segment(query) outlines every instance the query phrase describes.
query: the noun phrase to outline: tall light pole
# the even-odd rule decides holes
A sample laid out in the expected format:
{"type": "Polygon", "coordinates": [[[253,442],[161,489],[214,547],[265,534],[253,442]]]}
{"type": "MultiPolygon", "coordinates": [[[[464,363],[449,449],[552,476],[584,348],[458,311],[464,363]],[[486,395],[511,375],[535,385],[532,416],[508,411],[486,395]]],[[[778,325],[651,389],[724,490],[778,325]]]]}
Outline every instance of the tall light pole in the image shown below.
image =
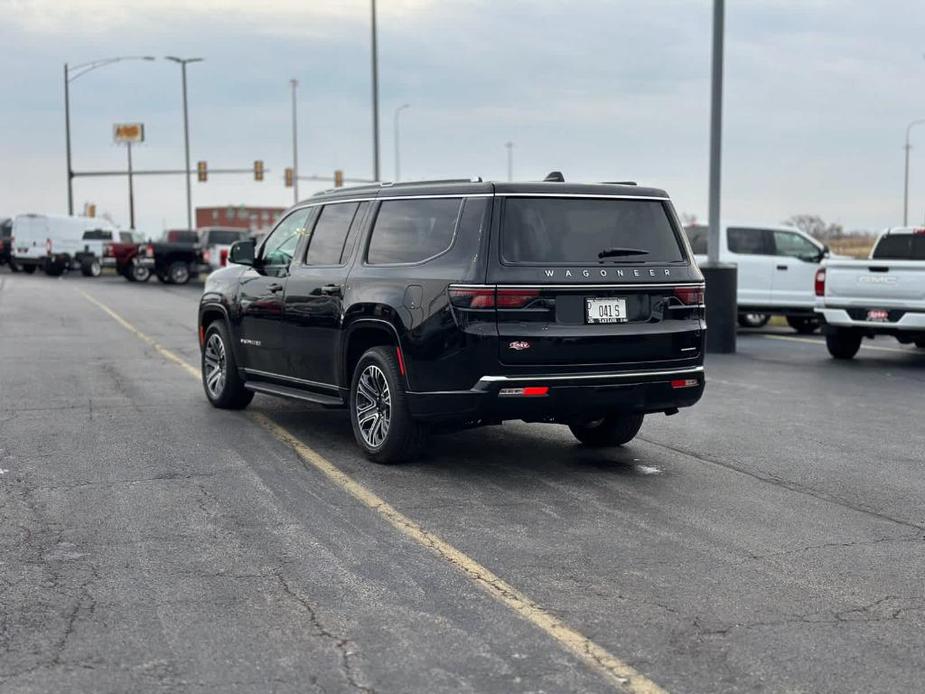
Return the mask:
{"type": "Polygon", "coordinates": [[[293,174],[292,181],[293,185],[294,203],[298,203],[299,199],[298,190],[298,155],[297,132],[297,93],[298,81],[291,78],[290,83],[292,90],[292,164],[293,174]]]}
{"type": "Polygon", "coordinates": [[[508,182],[513,182],[513,151],[514,143],[510,141],[504,143],[507,150],[507,174],[508,182]]]}
{"type": "Polygon", "coordinates": [[[908,226],[908,210],[909,180],[910,154],[911,149],[910,136],[910,132],[913,127],[920,124],[925,123],[925,119],[918,119],[910,122],[907,126],[904,149],[905,149],[904,186],[903,211],[903,227],[908,226]]]}
{"type": "Polygon", "coordinates": [[[182,77],[182,94],[184,129],[185,159],[185,168],[187,207],[187,229],[193,229],[192,214],[191,191],[191,183],[188,112],[187,87],[187,79],[186,66],[190,63],[200,62],[204,60],[203,58],[190,58],[184,59],[173,56],[167,56],[166,59],[180,64],[182,77]]]}
{"type": "Polygon", "coordinates": [[[377,35],[376,0],[371,0],[371,58],[372,80],[372,101],[373,123],[373,178],[376,182],[380,180],[379,130],[378,58],[377,35]]]}
{"type": "Polygon", "coordinates": [[[406,103],[396,108],[394,112],[394,136],[395,158],[395,182],[400,181],[400,139],[399,116],[402,111],[410,107],[410,104],[406,103]]]}
{"type": "Polygon", "coordinates": [[[127,60],[139,60],[152,61],[156,59],[152,56],[124,56],[111,58],[100,59],[73,66],[64,63],[64,87],[66,143],[67,190],[68,204],[68,215],[73,216],[73,177],[71,146],[70,119],[69,92],[69,84],[86,73],[103,66],[127,60]]]}

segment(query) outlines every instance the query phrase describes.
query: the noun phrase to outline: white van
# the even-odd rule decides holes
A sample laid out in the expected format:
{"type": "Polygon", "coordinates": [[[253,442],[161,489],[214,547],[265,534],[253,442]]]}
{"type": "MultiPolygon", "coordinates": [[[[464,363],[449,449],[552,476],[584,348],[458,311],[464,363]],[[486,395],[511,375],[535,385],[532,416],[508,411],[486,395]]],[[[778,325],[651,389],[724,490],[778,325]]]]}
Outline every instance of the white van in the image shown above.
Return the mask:
{"type": "MultiPolygon", "coordinates": [[[[737,295],[739,324],[745,327],[759,327],[767,322],[770,315],[784,315],[789,325],[799,333],[808,334],[816,330],[822,322],[815,312],[814,277],[821,261],[830,254],[828,247],[798,229],[780,225],[724,224],[720,228],[720,245],[719,262],[737,264],[737,295]]],[[[688,225],[685,229],[698,264],[706,262],[708,228],[704,225],[688,225]]]]}
{"type": "Polygon", "coordinates": [[[99,274],[101,256],[99,244],[84,240],[85,233],[97,230],[118,230],[109,222],[99,218],[29,214],[15,216],[13,223],[13,260],[24,272],[33,273],[38,268],[43,268],[48,275],[57,276],[74,267],[79,267],[86,276],[94,276],[99,274]]]}

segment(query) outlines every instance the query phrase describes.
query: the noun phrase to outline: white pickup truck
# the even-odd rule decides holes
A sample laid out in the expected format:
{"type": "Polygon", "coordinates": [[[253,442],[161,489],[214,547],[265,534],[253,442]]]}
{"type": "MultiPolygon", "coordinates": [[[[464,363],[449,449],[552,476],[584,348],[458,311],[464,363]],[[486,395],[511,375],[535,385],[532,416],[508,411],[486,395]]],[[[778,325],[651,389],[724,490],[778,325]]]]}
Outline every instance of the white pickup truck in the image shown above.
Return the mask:
{"type": "Polygon", "coordinates": [[[904,344],[913,343],[918,347],[925,348],[925,228],[906,228],[890,228],[879,236],[867,260],[827,259],[817,272],[815,280],[816,311],[825,321],[824,330],[829,353],[836,359],[852,359],[858,351],[863,338],[885,335],[894,337],[904,344]]]}

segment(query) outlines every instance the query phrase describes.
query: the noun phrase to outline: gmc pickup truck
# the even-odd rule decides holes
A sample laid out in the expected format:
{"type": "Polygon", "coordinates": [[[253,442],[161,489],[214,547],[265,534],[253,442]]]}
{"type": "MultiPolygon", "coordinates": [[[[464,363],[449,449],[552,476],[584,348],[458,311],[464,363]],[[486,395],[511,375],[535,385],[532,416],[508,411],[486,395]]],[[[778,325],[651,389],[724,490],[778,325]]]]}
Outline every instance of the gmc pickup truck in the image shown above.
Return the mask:
{"type": "Polygon", "coordinates": [[[852,359],[858,351],[863,339],[883,335],[895,337],[902,344],[914,343],[917,347],[925,348],[925,228],[892,228],[883,232],[877,240],[868,259],[852,260],[831,258],[825,261],[815,276],[816,311],[824,320],[823,330],[829,352],[835,359],[852,359]]]}

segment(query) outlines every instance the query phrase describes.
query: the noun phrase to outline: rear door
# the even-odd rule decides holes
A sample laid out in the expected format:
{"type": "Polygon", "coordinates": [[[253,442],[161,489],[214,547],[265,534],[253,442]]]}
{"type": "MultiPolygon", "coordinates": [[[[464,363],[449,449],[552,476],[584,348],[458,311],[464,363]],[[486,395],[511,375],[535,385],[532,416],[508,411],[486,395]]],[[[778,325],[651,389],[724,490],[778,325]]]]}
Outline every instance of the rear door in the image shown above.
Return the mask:
{"type": "Polygon", "coordinates": [[[822,249],[801,234],[786,230],[772,230],[772,237],[776,259],[772,276],[772,303],[779,306],[789,306],[807,308],[811,308],[815,305],[814,277],[822,256],[822,249]]]}
{"type": "Polygon", "coordinates": [[[754,227],[735,226],[727,228],[727,239],[728,261],[737,265],[737,299],[740,306],[758,307],[772,305],[771,292],[774,269],[778,259],[774,256],[773,243],[770,230],[754,227]]]}
{"type": "Polygon", "coordinates": [[[494,305],[497,316],[500,362],[506,365],[575,367],[679,362],[699,356],[699,336],[702,299],[702,278],[689,258],[667,201],[646,199],[506,195],[495,208],[495,262],[491,264],[488,277],[494,296],[475,297],[478,306],[494,305]]]}

